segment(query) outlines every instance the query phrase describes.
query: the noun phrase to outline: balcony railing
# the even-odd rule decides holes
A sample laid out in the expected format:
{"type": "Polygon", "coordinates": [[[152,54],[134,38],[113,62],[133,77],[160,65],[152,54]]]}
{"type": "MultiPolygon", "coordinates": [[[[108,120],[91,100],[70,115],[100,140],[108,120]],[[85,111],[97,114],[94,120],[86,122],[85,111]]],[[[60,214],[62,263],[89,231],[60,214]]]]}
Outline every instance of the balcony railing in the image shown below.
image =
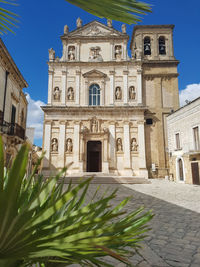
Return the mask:
{"type": "Polygon", "coordinates": [[[0,132],[11,136],[16,136],[24,140],[25,138],[25,129],[16,123],[15,124],[6,122],[7,121],[3,121],[3,124],[1,121],[0,126],[0,132]]]}

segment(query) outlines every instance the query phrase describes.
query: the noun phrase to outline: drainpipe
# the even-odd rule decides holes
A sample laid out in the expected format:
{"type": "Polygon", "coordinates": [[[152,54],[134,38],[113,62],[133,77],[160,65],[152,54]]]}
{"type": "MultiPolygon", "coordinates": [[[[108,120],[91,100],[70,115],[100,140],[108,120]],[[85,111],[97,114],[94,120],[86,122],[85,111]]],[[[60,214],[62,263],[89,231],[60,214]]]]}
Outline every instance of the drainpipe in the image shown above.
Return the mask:
{"type": "Polygon", "coordinates": [[[3,110],[3,114],[2,119],[3,121],[1,122],[4,122],[5,106],[6,102],[7,85],[7,84],[9,72],[6,70],[5,75],[5,82],[4,91],[4,95],[3,110]]]}

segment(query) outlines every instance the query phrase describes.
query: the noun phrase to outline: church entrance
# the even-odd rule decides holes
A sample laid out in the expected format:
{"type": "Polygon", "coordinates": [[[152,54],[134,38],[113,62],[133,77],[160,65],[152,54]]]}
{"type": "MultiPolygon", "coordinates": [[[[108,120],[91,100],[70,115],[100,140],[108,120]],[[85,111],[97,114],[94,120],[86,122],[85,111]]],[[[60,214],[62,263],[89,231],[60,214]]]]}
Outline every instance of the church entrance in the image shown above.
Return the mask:
{"type": "Polygon", "coordinates": [[[102,170],[102,161],[101,157],[102,151],[102,145],[101,141],[88,141],[87,144],[87,172],[101,172],[102,170]]]}

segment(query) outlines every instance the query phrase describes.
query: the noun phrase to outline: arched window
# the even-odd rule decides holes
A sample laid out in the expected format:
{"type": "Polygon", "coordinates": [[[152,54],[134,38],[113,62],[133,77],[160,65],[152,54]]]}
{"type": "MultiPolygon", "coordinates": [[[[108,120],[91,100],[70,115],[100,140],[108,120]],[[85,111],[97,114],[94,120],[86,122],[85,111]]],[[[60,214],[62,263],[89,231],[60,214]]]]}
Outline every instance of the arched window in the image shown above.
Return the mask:
{"type": "Polygon", "coordinates": [[[91,86],[90,84],[89,91],[89,105],[95,106],[100,105],[100,88],[98,84],[92,84],[91,86]]]}
{"type": "Polygon", "coordinates": [[[159,54],[161,55],[165,55],[166,53],[166,52],[165,37],[161,36],[159,38],[159,54]]]}
{"type": "Polygon", "coordinates": [[[151,44],[150,37],[145,37],[144,40],[144,55],[151,55],[151,44]]]}

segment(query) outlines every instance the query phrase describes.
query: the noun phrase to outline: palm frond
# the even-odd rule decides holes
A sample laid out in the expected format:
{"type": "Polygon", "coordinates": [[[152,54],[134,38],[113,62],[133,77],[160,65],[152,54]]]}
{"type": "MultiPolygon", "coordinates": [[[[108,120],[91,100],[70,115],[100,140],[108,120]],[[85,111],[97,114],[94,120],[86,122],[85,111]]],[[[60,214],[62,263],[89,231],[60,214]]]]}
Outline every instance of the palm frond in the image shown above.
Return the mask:
{"type": "Polygon", "coordinates": [[[51,263],[57,266],[64,266],[76,263],[86,266],[102,266],[113,267],[105,261],[104,257],[108,255],[116,259],[121,262],[128,263],[126,256],[129,252],[128,248],[132,248],[133,252],[140,247],[140,241],[144,239],[145,233],[149,230],[147,223],[152,217],[151,211],[145,212],[143,207],[128,214],[122,210],[129,200],[129,197],[112,209],[110,203],[116,196],[116,191],[106,195],[97,200],[86,201],[86,197],[91,179],[82,182],[78,185],[69,184],[68,188],[65,188],[63,183],[58,183],[60,178],[66,170],[65,169],[55,177],[50,178],[46,180],[40,175],[36,177],[35,171],[29,178],[25,176],[28,154],[28,149],[26,145],[22,146],[10,170],[3,172],[3,145],[0,135],[0,228],[0,267],[30,266],[34,263],[44,263],[46,267],[49,267],[51,263]]]}
{"type": "Polygon", "coordinates": [[[103,0],[99,1],[93,0],[66,0],[66,1],[83,9],[88,12],[101,18],[105,18],[123,22],[129,24],[135,24],[141,21],[141,16],[139,15],[144,15],[149,12],[151,12],[151,8],[149,4],[140,1],[132,0],[103,0]]]}
{"type": "Polygon", "coordinates": [[[2,7],[2,5],[7,6],[7,5],[16,6],[17,4],[12,1],[14,0],[10,0],[4,1],[5,0],[0,0],[1,7],[0,8],[0,34],[2,35],[8,31],[9,31],[13,33],[15,32],[12,29],[12,27],[16,27],[16,25],[18,22],[17,18],[18,16],[18,15],[2,7]]]}

